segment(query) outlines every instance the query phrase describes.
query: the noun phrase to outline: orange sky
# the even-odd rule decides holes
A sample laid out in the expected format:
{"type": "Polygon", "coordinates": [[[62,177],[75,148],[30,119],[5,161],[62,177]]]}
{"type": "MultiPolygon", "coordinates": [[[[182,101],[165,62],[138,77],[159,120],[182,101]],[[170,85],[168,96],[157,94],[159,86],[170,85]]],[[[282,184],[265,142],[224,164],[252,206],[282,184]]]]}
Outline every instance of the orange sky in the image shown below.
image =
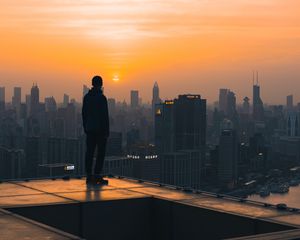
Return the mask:
{"type": "Polygon", "coordinates": [[[262,88],[263,101],[273,103],[284,103],[286,94],[294,94],[296,101],[300,101],[300,14],[300,0],[146,0],[0,0],[0,86],[7,86],[7,98],[11,98],[12,86],[22,86],[27,93],[34,81],[40,86],[42,97],[53,95],[60,103],[64,92],[80,100],[84,83],[88,85],[93,74],[101,74],[105,81],[105,92],[108,97],[114,97],[120,100],[129,99],[129,89],[139,89],[143,100],[150,100],[153,83],[158,81],[163,97],[173,98],[180,93],[199,93],[210,102],[216,101],[219,87],[230,88],[236,92],[239,100],[247,95],[251,98],[252,69],[259,69],[262,88]],[[118,83],[111,81],[117,73],[120,79],[118,83]]]}

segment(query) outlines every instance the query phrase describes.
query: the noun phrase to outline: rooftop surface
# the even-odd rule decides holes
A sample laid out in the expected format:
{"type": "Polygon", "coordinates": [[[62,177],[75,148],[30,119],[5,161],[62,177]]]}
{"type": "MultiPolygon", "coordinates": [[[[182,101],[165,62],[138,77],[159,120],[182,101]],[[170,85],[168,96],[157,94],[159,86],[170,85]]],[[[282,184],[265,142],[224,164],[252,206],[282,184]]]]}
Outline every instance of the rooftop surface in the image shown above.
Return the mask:
{"type": "MultiPolygon", "coordinates": [[[[155,184],[126,179],[110,178],[109,185],[100,187],[86,187],[85,179],[55,180],[41,180],[5,182],[0,184],[0,231],[6,239],[16,239],[16,234],[38,239],[74,239],[78,236],[89,239],[94,239],[96,235],[102,233],[106,236],[119,236],[111,230],[104,234],[104,230],[97,232],[97,222],[106,229],[113,226],[128,237],[135,228],[136,239],[157,239],[157,235],[162,239],[179,239],[186,234],[193,236],[198,232],[212,236],[212,239],[239,237],[257,234],[265,234],[280,231],[293,231],[293,238],[285,239],[300,239],[300,213],[288,210],[279,210],[273,207],[258,203],[205,193],[185,191],[165,186],[160,186],[155,184]],[[209,227],[219,231],[222,236],[209,231],[209,227]],[[144,233],[152,234],[154,230],[156,235],[147,236],[140,235],[144,233]],[[237,231],[236,227],[242,229],[237,231]],[[235,221],[240,225],[236,226],[235,221]],[[199,230],[199,226],[204,228],[199,230]]],[[[277,239],[271,237],[263,239],[277,239]]]]}

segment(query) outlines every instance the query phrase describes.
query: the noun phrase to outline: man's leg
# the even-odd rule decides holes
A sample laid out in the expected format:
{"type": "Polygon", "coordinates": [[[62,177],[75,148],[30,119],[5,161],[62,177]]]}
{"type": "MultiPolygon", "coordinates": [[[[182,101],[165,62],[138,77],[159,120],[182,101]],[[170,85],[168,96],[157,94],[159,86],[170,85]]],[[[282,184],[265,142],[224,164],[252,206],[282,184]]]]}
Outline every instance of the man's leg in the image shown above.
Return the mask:
{"type": "Polygon", "coordinates": [[[87,181],[91,179],[92,175],[93,158],[94,156],[95,148],[97,143],[96,138],[94,134],[87,134],[86,137],[86,147],[85,164],[87,179],[87,181]]]}
{"type": "Polygon", "coordinates": [[[95,175],[99,175],[101,174],[104,162],[105,155],[106,151],[106,148],[107,138],[100,136],[98,136],[97,139],[97,155],[95,169],[95,175]]]}

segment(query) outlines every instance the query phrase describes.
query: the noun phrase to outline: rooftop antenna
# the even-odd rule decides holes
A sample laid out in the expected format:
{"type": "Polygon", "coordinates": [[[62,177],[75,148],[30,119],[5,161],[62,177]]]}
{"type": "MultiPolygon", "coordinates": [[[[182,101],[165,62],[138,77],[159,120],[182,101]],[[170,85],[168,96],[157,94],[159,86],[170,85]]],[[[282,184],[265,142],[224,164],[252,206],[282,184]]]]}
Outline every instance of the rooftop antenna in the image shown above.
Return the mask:
{"type": "Polygon", "coordinates": [[[259,85],[258,82],[258,70],[257,72],[257,76],[256,81],[257,85],[259,85]]]}
{"type": "Polygon", "coordinates": [[[254,81],[255,78],[254,69],[252,73],[253,73],[253,80],[252,78],[253,85],[254,87],[254,83],[255,79],[254,81]]]}

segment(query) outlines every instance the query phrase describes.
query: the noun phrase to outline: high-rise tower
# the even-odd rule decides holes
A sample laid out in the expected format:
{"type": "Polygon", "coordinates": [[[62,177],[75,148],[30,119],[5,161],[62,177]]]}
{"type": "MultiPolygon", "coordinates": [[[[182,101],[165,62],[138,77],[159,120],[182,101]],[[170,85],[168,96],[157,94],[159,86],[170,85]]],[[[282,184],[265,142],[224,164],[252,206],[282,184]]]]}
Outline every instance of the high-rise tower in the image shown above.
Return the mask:
{"type": "Polygon", "coordinates": [[[0,111],[4,111],[5,109],[5,87],[0,87],[0,111]]]}
{"type": "Polygon", "coordinates": [[[139,105],[139,92],[136,90],[131,90],[131,108],[137,108],[139,105]]]}
{"type": "Polygon", "coordinates": [[[288,95],[287,98],[287,105],[286,106],[288,111],[289,111],[293,110],[293,106],[294,108],[293,103],[293,95],[288,95]]]}
{"type": "MultiPolygon", "coordinates": [[[[257,73],[256,80],[256,84],[253,85],[253,120],[256,121],[263,121],[264,119],[264,112],[263,101],[261,100],[260,93],[260,87],[258,83],[258,71],[257,73]]],[[[254,81],[254,77],[253,75],[253,79],[254,81]]]]}
{"type": "Polygon", "coordinates": [[[12,104],[14,108],[18,109],[20,107],[21,101],[21,88],[19,87],[14,87],[14,94],[12,98],[12,104]]]}
{"type": "Polygon", "coordinates": [[[156,81],[153,87],[152,102],[152,108],[155,113],[155,105],[160,103],[161,101],[159,95],[159,87],[157,82],[156,81]]]}
{"type": "Polygon", "coordinates": [[[155,123],[155,135],[157,147],[160,153],[183,150],[196,150],[200,151],[204,150],[206,142],[206,99],[201,99],[200,95],[186,94],[188,95],[179,95],[178,99],[175,99],[171,101],[166,101],[158,106],[156,110],[155,123]]]}
{"type": "Polygon", "coordinates": [[[39,101],[39,89],[37,85],[33,85],[31,89],[30,102],[30,115],[36,115],[38,113],[39,109],[40,102],[39,101]]]}

